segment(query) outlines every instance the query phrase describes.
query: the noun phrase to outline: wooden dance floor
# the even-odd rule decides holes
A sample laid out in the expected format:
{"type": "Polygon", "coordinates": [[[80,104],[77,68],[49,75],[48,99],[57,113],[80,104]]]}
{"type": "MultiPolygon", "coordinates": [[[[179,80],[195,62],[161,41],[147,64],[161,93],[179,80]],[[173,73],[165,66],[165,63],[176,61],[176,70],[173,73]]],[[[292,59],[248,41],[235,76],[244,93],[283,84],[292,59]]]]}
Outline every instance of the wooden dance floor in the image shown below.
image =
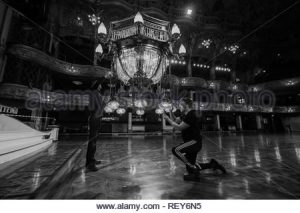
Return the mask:
{"type": "Polygon", "coordinates": [[[54,198],[59,199],[300,199],[300,135],[225,134],[225,135],[210,134],[204,137],[202,150],[198,156],[198,161],[205,162],[214,157],[227,168],[229,174],[225,175],[215,171],[208,171],[202,172],[200,182],[189,182],[183,181],[184,166],[171,154],[171,148],[182,141],[178,136],[138,136],[101,138],[98,143],[97,158],[103,161],[98,172],[86,172],[83,166],[73,174],[64,186],[59,188],[54,198]]]}

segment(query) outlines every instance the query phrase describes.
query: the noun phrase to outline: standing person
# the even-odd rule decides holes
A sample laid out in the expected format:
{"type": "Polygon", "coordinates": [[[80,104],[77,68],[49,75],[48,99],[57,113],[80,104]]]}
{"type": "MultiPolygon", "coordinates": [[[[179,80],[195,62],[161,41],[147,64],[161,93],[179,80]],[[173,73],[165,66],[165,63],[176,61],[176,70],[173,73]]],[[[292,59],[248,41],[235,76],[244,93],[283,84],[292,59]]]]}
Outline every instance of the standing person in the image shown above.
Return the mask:
{"type": "Polygon", "coordinates": [[[183,141],[184,142],[172,148],[173,154],[186,165],[186,169],[189,175],[193,175],[194,177],[198,177],[199,171],[207,169],[221,170],[223,173],[227,173],[224,167],[218,163],[215,159],[211,159],[210,163],[197,163],[196,160],[198,152],[202,149],[202,137],[200,133],[201,128],[199,120],[196,114],[196,112],[193,108],[193,101],[188,98],[182,98],[180,102],[179,108],[183,115],[182,116],[181,121],[176,121],[172,113],[170,113],[171,119],[168,115],[164,114],[165,119],[176,129],[181,131],[183,141]]]}
{"type": "Polygon", "coordinates": [[[101,88],[101,84],[96,88],[98,89],[93,89],[89,94],[90,100],[89,98],[90,103],[89,108],[90,113],[88,122],[89,126],[89,138],[86,156],[86,169],[89,171],[98,171],[98,169],[96,165],[101,164],[101,161],[95,159],[96,148],[97,146],[97,141],[99,137],[99,133],[101,122],[101,118],[102,116],[105,103],[102,96],[100,92],[101,88]]]}

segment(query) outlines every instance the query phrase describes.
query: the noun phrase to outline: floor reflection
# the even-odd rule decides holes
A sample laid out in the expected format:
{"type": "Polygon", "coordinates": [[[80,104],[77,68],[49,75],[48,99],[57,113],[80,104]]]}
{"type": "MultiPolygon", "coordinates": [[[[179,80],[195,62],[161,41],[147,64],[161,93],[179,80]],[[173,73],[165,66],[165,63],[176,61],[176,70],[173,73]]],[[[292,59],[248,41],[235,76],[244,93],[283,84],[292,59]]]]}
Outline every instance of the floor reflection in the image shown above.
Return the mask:
{"type": "Polygon", "coordinates": [[[97,159],[103,159],[103,165],[97,173],[74,173],[71,180],[66,183],[64,188],[56,193],[55,198],[62,199],[85,199],[89,196],[98,199],[291,199],[300,198],[300,187],[299,183],[300,167],[300,135],[293,135],[293,138],[283,135],[229,134],[225,135],[208,135],[203,141],[203,148],[198,156],[198,162],[206,162],[214,158],[224,165],[228,171],[228,175],[223,175],[216,171],[208,171],[202,172],[200,181],[194,182],[183,182],[184,165],[172,155],[171,148],[181,142],[181,138],[172,136],[126,137],[103,138],[98,141],[97,159]]]}

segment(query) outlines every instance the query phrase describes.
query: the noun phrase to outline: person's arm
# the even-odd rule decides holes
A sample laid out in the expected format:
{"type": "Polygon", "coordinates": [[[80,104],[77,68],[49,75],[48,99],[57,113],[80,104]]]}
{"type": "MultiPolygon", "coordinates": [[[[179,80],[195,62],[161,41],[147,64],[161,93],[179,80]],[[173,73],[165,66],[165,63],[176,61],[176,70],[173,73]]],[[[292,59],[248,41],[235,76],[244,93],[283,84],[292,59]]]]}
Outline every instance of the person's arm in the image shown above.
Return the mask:
{"type": "Polygon", "coordinates": [[[177,123],[173,120],[167,115],[164,113],[164,117],[170,124],[174,128],[181,131],[189,127],[189,125],[182,121],[182,122],[178,124],[179,123],[177,123]]]}
{"type": "Polygon", "coordinates": [[[181,121],[180,117],[176,117],[173,112],[173,108],[172,110],[170,110],[169,114],[171,119],[177,123],[177,124],[181,123],[181,121]]]}

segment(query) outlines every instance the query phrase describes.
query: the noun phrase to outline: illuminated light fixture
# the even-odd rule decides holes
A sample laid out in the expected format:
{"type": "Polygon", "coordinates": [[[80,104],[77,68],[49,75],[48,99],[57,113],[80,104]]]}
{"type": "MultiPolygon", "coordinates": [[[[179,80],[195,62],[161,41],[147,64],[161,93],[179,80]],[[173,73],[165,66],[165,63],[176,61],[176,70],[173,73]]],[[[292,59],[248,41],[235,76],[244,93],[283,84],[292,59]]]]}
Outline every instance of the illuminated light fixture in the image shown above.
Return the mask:
{"type": "Polygon", "coordinates": [[[107,34],[107,30],[103,22],[102,21],[98,28],[98,34],[102,34],[106,35],[107,34]]]}
{"type": "Polygon", "coordinates": [[[147,101],[146,100],[142,100],[138,99],[140,100],[135,100],[134,102],[134,106],[138,108],[143,108],[147,106],[147,101]]]}
{"type": "Polygon", "coordinates": [[[103,49],[101,44],[98,44],[97,48],[96,48],[95,52],[98,53],[102,54],[103,53],[103,49]]]}
{"type": "Polygon", "coordinates": [[[187,15],[191,15],[193,11],[191,10],[193,9],[187,9],[187,15]]]}
{"type": "Polygon", "coordinates": [[[94,14],[90,15],[88,15],[89,20],[92,24],[93,25],[99,24],[100,22],[100,17],[99,17],[94,14]]]}
{"type": "Polygon", "coordinates": [[[159,105],[159,108],[167,112],[170,112],[172,110],[173,106],[172,102],[167,100],[162,101],[159,105]]]}
{"type": "Polygon", "coordinates": [[[288,86],[292,86],[296,84],[297,82],[293,80],[288,80],[286,84],[288,86]]]}
{"type": "Polygon", "coordinates": [[[202,46],[206,47],[204,48],[209,48],[212,43],[212,40],[210,39],[206,39],[208,40],[203,40],[202,42],[202,46]]]}
{"type": "Polygon", "coordinates": [[[114,110],[108,106],[107,105],[104,109],[105,112],[108,113],[112,113],[114,110]]]}
{"type": "MultiPolygon", "coordinates": [[[[104,54],[108,55],[112,55],[113,69],[116,77],[126,85],[147,86],[159,83],[167,68],[168,64],[168,58],[174,57],[179,58],[186,53],[186,49],[184,47],[179,51],[180,48],[173,51],[177,41],[180,37],[180,31],[177,25],[171,26],[169,21],[157,19],[148,15],[137,12],[137,14],[128,18],[110,22],[110,28],[106,30],[105,26],[101,23],[98,29],[100,35],[99,41],[103,46],[104,54]]],[[[180,64],[184,64],[186,63],[181,61],[180,64]]]]}
{"type": "Polygon", "coordinates": [[[106,105],[113,110],[113,111],[119,108],[120,105],[119,102],[118,102],[114,100],[111,101],[106,105]]]}
{"type": "Polygon", "coordinates": [[[159,108],[158,107],[155,111],[156,114],[163,114],[163,109],[159,108]]]}
{"type": "Polygon", "coordinates": [[[182,43],[179,49],[179,54],[186,54],[186,49],[184,45],[182,43]]]}
{"type": "Polygon", "coordinates": [[[173,35],[179,35],[180,34],[180,30],[177,24],[174,24],[172,28],[171,33],[173,35]]]}
{"type": "Polygon", "coordinates": [[[121,115],[125,114],[126,110],[123,108],[118,108],[116,111],[117,114],[121,115]]]}
{"type": "Polygon", "coordinates": [[[142,16],[140,12],[139,12],[135,15],[134,22],[135,23],[144,23],[143,17],[142,16]]]}
{"type": "Polygon", "coordinates": [[[82,82],[80,81],[73,81],[73,84],[78,85],[76,86],[82,85],[82,82]]]}
{"type": "Polygon", "coordinates": [[[136,114],[140,116],[144,115],[145,113],[145,111],[141,109],[137,109],[139,110],[136,110],[136,114]]]}

